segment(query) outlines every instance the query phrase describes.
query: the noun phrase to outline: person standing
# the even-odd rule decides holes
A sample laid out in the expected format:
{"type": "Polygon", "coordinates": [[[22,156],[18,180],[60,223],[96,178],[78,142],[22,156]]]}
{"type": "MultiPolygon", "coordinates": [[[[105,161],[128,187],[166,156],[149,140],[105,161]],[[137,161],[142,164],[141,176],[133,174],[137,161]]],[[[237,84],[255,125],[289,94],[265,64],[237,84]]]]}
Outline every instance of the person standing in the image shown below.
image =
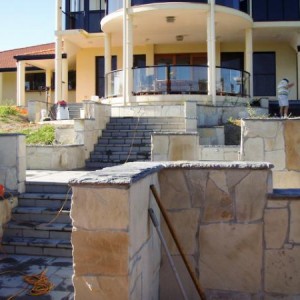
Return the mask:
{"type": "Polygon", "coordinates": [[[285,118],[289,117],[288,116],[289,100],[288,101],[289,90],[293,85],[294,87],[294,83],[289,83],[289,81],[287,78],[283,78],[279,83],[277,87],[278,98],[280,111],[280,117],[285,118]]]}

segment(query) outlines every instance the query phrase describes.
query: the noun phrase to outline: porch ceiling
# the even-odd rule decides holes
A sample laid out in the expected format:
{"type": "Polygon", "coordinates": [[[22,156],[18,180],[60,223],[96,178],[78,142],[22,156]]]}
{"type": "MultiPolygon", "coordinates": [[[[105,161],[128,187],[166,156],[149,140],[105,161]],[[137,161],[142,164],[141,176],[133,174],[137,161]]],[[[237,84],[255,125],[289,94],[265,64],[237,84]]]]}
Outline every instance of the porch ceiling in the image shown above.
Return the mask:
{"type": "Polygon", "coordinates": [[[104,34],[102,33],[89,33],[82,29],[77,29],[75,30],[66,30],[62,32],[63,37],[64,41],[66,41],[80,48],[97,48],[104,47],[104,34]]]}
{"type": "MultiPolygon", "coordinates": [[[[161,6],[161,9],[154,9],[152,7],[133,9],[133,26],[134,30],[133,35],[133,42],[135,45],[154,44],[194,43],[206,43],[207,37],[207,6],[203,5],[194,5],[186,6],[172,4],[174,6],[161,6]],[[176,21],[169,23],[165,20],[167,16],[174,16],[176,21]],[[178,35],[183,36],[183,42],[175,41],[178,35]]],[[[245,33],[246,28],[252,27],[252,21],[248,16],[238,11],[222,7],[216,11],[216,37],[221,41],[244,41],[245,33]]],[[[122,25],[123,19],[122,12],[116,12],[102,21],[102,30],[112,34],[112,43],[116,46],[120,46],[122,42],[122,25]]]]}
{"type": "Polygon", "coordinates": [[[25,61],[27,65],[28,66],[32,66],[37,67],[44,70],[50,69],[48,70],[54,70],[54,59],[43,59],[41,60],[27,60],[25,61]]]}

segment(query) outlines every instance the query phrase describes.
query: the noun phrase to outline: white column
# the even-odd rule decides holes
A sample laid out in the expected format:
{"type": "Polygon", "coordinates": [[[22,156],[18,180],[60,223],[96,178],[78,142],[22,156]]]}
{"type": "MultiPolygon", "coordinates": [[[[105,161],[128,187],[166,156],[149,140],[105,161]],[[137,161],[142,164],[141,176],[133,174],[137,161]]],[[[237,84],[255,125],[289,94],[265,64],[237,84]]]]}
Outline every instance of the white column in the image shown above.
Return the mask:
{"type": "Polygon", "coordinates": [[[215,11],[214,13],[215,5],[215,0],[210,0],[210,10],[207,17],[207,44],[208,66],[208,94],[211,96],[212,102],[215,106],[216,102],[216,47],[215,42],[216,44],[215,23],[215,11]]]}
{"type": "Polygon", "coordinates": [[[128,54],[127,61],[126,71],[127,73],[127,86],[126,90],[127,98],[127,102],[130,102],[131,94],[132,96],[133,86],[133,35],[132,16],[128,14],[127,15],[127,24],[128,22],[127,29],[128,30],[127,37],[127,46],[126,44],[127,50],[127,56],[128,54]]]}
{"type": "Polygon", "coordinates": [[[132,89],[132,64],[133,57],[132,34],[132,21],[131,17],[128,13],[128,9],[130,8],[130,0],[124,0],[123,3],[123,90],[124,104],[128,103],[130,101],[130,97],[132,89]]]}
{"type": "Polygon", "coordinates": [[[111,64],[111,34],[107,34],[107,32],[104,36],[104,41],[105,45],[104,49],[105,69],[105,90],[106,96],[109,95],[111,95],[111,82],[109,81],[107,81],[106,75],[110,72],[111,72],[112,67],[111,64]]]}
{"type": "Polygon", "coordinates": [[[46,94],[47,96],[46,101],[48,104],[48,110],[50,107],[52,102],[51,99],[51,82],[52,70],[50,69],[46,69],[46,87],[50,89],[47,92],[46,90],[46,94]]]}
{"type": "Polygon", "coordinates": [[[69,59],[66,58],[62,59],[62,100],[68,102],[68,60],[69,59]]]}
{"type": "Polygon", "coordinates": [[[248,28],[245,32],[245,70],[250,73],[250,91],[249,89],[250,98],[254,97],[253,96],[253,41],[252,28],[248,28]]]}
{"type": "Polygon", "coordinates": [[[17,64],[17,106],[25,106],[25,62],[23,61],[18,61],[17,64]]]}
{"type": "Polygon", "coordinates": [[[3,98],[3,73],[0,73],[0,103],[1,105],[1,101],[5,100],[3,98]]]}
{"type": "Polygon", "coordinates": [[[62,97],[62,39],[61,35],[62,27],[62,0],[56,0],[56,31],[55,52],[55,104],[59,101],[63,100],[62,97]]]}

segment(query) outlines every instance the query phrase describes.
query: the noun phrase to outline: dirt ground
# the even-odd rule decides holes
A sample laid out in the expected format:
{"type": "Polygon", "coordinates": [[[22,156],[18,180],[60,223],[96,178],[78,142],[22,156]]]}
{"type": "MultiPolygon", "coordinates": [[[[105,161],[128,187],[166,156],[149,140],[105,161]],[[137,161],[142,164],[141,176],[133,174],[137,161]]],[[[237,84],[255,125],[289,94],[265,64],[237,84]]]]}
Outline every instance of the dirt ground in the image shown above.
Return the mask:
{"type": "Polygon", "coordinates": [[[27,117],[20,115],[16,116],[12,115],[7,118],[5,117],[0,117],[0,133],[19,133],[23,130],[31,128],[32,129],[38,128],[40,125],[38,124],[30,123],[27,118],[27,117]]]}

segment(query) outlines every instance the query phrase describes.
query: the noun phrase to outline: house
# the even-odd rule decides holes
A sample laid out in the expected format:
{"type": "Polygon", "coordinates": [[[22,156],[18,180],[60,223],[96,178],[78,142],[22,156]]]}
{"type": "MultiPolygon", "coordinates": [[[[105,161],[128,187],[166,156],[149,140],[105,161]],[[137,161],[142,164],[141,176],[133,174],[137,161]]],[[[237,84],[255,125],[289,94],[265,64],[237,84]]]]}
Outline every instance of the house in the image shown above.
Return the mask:
{"type": "MultiPolygon", "coordinates": [[[[114,105],[145,103],[181,103],[187,99],[214,105],[224,102],[225,97],[236,97],[242,101],[264,98],[276,99],[276,83],[284,77],[296,83],[290,94],[291,99],[299,99],[299,78],[300,18],[299,1],[289,0],[196,0],[192,1],[108,0],[65,0],[63,8],[61,0],[56,0],[55,56],[52,48],[51,53],[41,53],[34,47],[28,51],[11,50],[17,64],[17,105],[24,105],[31,96],[25,74],[24,69],[30,67],[42,69],[45,74],[45,86],[55,93],[54,101],[80,102],[94,95],[103,98],[103,102],[114,105]]],[[[8,71],[4,66],[1,70],[3,92],[8,71]]],[[[12,98],[12,94],[7,96],[2,92],[2,99],[12,98]]]]}

